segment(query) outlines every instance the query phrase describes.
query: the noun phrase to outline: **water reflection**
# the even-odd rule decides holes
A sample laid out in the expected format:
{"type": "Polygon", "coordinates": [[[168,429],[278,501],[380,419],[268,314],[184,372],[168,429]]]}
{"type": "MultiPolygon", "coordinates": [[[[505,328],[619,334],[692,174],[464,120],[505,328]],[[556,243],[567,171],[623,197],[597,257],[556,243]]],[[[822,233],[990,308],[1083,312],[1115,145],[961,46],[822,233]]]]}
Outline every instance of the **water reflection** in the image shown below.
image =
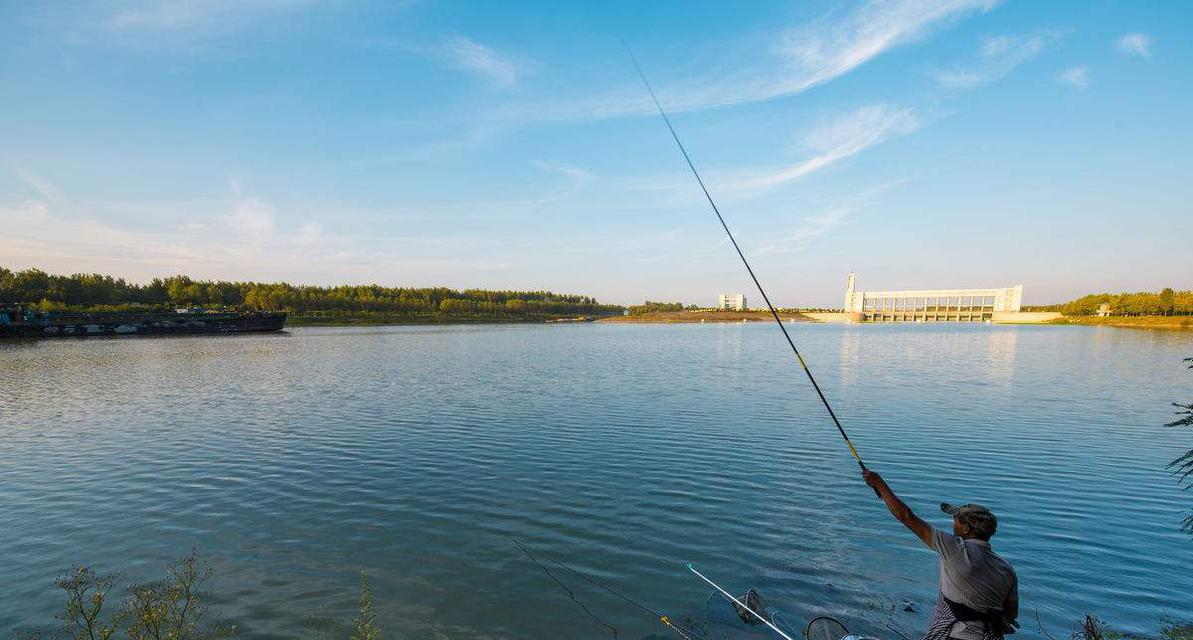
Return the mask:
{"type": "MultiPolygon", "coordinates": [[[[294,329],[290,337],[176,338],[0,344],[0,568],[0,629],[52,625],[60,602],[51,579],[74,563],[89,562],[142,579],[196,544],[217,566],[218,609],[240,624],[243,638],[304,637],[303,618],[316,611],[351,620],[359,568],[369,569],[382,621],[392,637],[557,637],[562,627],[588,638],[606,633],[577,617],[575,605],[507,543],[511,533],[677,615],[705,616],[707,591],[681,569],[690,560],[741,589],[755,585],[794,619],[826,612],[852,619],[857,630],[889,636],[875,602],[910,599],[921,604],[919,613],[896,613],[902,629],[920,628],[936,589],[936,565],[857,481],[857,471],[774,325],[437,327],[294,329]]],[[[1193,353],[1193,336],[1066,327],[866,326],[797,325],[795,337],[869,463],[882,470],[925,516],[943,499],[989,501],[1005,520],[997,543],[1019,569],[1026,611],[1038,608],[1048,629],[1063,630],[1089,610],[1134,632],[1151,632],[1160,615],[1188,610],[1193,548],[1176,526],[1186,502],[1163,465],[1186,447],[1185,434],[1159,428],[1193,377],[1179,362],[1193,353]]],[[[611,599],[589,593],[591,602],[629,638],[657,633],[657,623],[611,599]]]]}

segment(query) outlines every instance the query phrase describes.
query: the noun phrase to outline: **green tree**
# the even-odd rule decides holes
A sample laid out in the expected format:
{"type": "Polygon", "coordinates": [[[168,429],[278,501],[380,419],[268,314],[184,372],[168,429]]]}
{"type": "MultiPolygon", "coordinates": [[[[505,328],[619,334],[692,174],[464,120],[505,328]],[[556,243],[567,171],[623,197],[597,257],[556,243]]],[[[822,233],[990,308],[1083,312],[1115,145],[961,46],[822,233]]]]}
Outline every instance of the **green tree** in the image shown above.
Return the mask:
{"type": "Polygon", "coordinates": [[[642,305],[632,305],[626,308],[630,315],[643,315],[656,312],[681,311],[684,309],[684,304],[677,302],[670,303],[668,302],[658,302],[646,300],[642,305]]]}
{"type": "Polygon", "coordinates": [[[254,310],[276,310],[300,314],[315,313],[369,315],[416,319],[516,318],[520,320],[581,315],[600,316],[621,313],[622,306],[603,305],[590,297],[539,291],[522,291],[466,289],[385,287],[377,285],[349,285],[329,287],[297,286],[285,283],[198,281],[184,275],[158,278],[143,286],[103,274],[50,275],[35,269],[16,272],[0,267],[0,302],[21,302],[40,305],[46,310],[102,311],[165,310],[173,306],[233,307],[254,310]]]}
{"type": "Polygon", "coordinates": [[[1160,310],[1163,315],[1173,315],[1175,304],[1175,291],[1171,288],[1164,288],[1160,293],[1158,297],[1159,299],[1160,310]]]}

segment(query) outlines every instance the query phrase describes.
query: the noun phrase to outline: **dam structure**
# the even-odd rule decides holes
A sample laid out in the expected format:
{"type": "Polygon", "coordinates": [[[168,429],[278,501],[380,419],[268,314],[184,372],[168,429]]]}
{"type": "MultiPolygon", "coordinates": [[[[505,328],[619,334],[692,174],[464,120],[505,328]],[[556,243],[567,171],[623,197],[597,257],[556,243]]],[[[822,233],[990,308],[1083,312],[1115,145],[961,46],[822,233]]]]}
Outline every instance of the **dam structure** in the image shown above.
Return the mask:
{"type": "Polygon", "coordinates": [[[861,291],[856,290],[856,274],[848,273],[844,310],[849,322],[996,322],[1003,318],[1019,314],[1022,305],[1023,285],[1003,288],[985,289],[960,289],[861,291]]]}

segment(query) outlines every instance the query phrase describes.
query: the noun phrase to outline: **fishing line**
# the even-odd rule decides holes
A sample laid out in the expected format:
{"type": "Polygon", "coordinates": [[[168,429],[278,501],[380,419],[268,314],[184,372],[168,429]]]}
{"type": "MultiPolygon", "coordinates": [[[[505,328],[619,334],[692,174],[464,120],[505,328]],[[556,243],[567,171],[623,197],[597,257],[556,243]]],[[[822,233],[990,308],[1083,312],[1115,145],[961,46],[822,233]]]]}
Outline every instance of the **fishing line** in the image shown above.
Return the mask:
{"type": "Polygon", "coordinates": [[[726,598],[738,605],[743,609],[768,626],[786,640],[794,640],[792,637],[777,627],[774,623],[751,608],[743,601],[727,592],[714,582],[695,569],[691,563],[687,563],[686,567],[690,571],[712,586],[726,598]]]}
{"type": "Polygon", "coordinates": [[[649,93],[657,109],[707,200],[765,302],[775,321],[779,327],[844,441],[847,445],[851,454],[863,471],[867,469],[861,458],[801,354],[742,251],[674,128],[630,47],[623,42],[636,70],[649,93]]]}
{"type": "MultiPolygon", "coordinates": [[[[630,604],[652,616],[687,640],[703,640],[703,636],[699,634],[693,629],[678,625],[667,616],[635,600],[611,587],[572,567],[556,559],[543,556],[543,557],[566,571],[630,604]]],[[[616,639],[617,631],[594,614],[577,599],[572,591],[553,575],[545,565],[521,542],[517,538],[509,537],[509,539],[537,564],[560,586],[565,590],[574,601],[592,617],[608,628],[612,630],[616,639]]]]}
{"type": "Polygon", "coordinates": [[[511,541],[516,545],[533,561],[557,584],[567,593],[571,600],[577,604],[587,615],[612,632],[613,638],[617,639],[619,636],[617,629],[605,621],[590,610],[575,596],[574,592],[561,581],[526,547],[517,540],[512,538],[511,541]]]}

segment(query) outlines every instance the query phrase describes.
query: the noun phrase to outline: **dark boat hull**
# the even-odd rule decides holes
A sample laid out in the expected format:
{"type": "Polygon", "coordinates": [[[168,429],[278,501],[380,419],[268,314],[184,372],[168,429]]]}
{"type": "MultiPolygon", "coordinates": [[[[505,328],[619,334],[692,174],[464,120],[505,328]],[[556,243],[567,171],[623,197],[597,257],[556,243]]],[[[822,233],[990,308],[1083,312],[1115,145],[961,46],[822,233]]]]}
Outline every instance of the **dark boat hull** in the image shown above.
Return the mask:
{"type": "Polygon", "coordinates": [[[287,313],[254,313],[135,314],[53,314],[36,322],[0,324],[0,338],[34,338],[205,334],[216,334],[254,332],[271,332],[283,329],[287,313]]]}

